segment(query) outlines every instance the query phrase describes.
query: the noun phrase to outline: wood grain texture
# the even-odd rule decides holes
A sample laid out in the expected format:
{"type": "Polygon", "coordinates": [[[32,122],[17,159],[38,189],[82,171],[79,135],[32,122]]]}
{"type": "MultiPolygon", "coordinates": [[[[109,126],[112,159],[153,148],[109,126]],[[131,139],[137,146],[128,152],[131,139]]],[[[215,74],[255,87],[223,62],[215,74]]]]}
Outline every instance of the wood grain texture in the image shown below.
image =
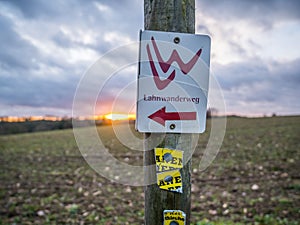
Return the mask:
{"type": "MultiPolygon", "coordinates": [[[[182,210],[186,215],[186,225],[190,225],[191,195],[191,162],[190,158],[196,142],[195,140],[198,135],[188,134],[145,134],[145,142],[144,165],[154,165],[155,163],[154,150],[147,150],[154,144],[150,141],[162,139],[163,141],[156,147],[163,147],[173,149],[184,150],[184,160],[185,164],[181,172],[183,187],[183,193],[179,193],[161,190],[156,183],[151,185],[146,185],[144,190],[145,192],[145,225],[159,225],[163,224],[163,212],[165,209],[172,210],[182,210]]],[[[172,32],[195,33],[195,0],[144,0],[144,26],[145,30],[151,30],[172,32]]],[[[149,167],[145,172],[145,181],[147,184],[156,179],[156,174],[155,167],[149,167]]]]}

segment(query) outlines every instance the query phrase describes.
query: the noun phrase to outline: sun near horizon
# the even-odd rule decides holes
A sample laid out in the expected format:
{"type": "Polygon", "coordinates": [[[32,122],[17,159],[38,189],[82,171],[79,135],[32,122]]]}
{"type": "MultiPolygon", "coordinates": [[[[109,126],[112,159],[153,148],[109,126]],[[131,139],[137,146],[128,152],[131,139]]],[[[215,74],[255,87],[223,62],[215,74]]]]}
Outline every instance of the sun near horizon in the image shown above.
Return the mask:
{"type": "Polygon", "coordinates": [[[134,120],[136,119],[136,115],[134,114],[117,113],[116,113],[110,113],[103,115],[103,117],[104,119],[116,121],[117,120],[134,120]]]}

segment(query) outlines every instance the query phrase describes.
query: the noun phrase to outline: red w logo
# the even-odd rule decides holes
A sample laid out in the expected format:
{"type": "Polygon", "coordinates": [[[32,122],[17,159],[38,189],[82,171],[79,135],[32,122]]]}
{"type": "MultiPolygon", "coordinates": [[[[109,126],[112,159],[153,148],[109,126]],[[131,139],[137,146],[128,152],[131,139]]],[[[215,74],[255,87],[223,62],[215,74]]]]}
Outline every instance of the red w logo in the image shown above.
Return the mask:
{"type": "MultiPolygon", "coordinates": [[[[155,41],[154,37],[151,37],[151,41],[158,61],[162,71],[165,73],[169,70],[170,67],[173,62],[177,62],[178,65],[184,75],[186,75],[193,67],[197,61],[201,54],[202,50],[201,47],[189,62],[185,63],[183,62],[178,53],[175,49],[173,51],[169,59],[166,61],[163,60],[160,53],[155,41]]],[[[153,74],[154,81],[158,89],[161,90],[168,86],[170,82],[174,80],[175,76],[175,70],[172,71],[168,78],[161,80],[155,66],[150,49],[149,44],[147,44],[146,49],[147,47],[147,52],[151,69],[153,74]]]]}

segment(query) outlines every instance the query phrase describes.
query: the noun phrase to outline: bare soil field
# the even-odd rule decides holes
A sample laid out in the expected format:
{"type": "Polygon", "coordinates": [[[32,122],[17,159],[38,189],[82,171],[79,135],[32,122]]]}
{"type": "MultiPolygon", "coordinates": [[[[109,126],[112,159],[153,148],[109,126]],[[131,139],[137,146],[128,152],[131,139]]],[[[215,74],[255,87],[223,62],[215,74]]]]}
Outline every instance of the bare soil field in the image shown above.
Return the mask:
{"type": "MultiPolygon", "coordinates": [[[[296,225],[300,222],[300,116],[288,117],[256,118],[228,118],[226,133],[221,149],[213,163],[204,171],[199,171],[199,164],[210,134],[210,120],[208,120],[207,131],[201,135],[192,159],[193,170],[192,177],[192,205],[191,220],[194,225],[237,224],[285,224],[296,225]]],[[[90,168],[80,153],[71,129],[65,130],[30,133],[0,136],[0,224],[101,224],[105,225],[120,224],[143,224],[144,204],[143,187],[136,187],[119,184],[103,177],[90,168]]],[[[134,165],[142,165],[143,152],[131,150],[122,144],[115,135],[111,126],[97,126],[102,141],[107,149],[114,157],[123,162],[134,165]]],[[[135,137],[142,138],[141,134],[135,133],[135,137]]],[[[92,129],[88,127],[82,129],[92,129]]]]}

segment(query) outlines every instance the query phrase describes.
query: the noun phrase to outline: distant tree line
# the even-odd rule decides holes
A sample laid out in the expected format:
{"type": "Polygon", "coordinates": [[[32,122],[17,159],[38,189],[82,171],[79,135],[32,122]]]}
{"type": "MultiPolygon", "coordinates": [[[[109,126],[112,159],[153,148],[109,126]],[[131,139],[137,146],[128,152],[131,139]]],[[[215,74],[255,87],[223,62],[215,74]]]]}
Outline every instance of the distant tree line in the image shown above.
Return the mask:
{"type": "MultiPolygon", "coordinates": [[[[48,131],[53,130],[68,129],[73,127],[72,124],[72,119],[67,119],[69,120],[53,121],[48,121],[44,120],[36,121],[14,122],[0,122],[0,135],[11,134],[26,133],[31,132],[48,131]]],[[[90,121],[79,121],[79,126],[87,126],[92,124],[92,122],[90,121]]]]}
{"type": "Polygon", "coordinates": [[[215,116],[217,116],[218,112],[218,110],[214,108],[208,108],[206,114],[207,118],[211,118],[215,116]]]}

